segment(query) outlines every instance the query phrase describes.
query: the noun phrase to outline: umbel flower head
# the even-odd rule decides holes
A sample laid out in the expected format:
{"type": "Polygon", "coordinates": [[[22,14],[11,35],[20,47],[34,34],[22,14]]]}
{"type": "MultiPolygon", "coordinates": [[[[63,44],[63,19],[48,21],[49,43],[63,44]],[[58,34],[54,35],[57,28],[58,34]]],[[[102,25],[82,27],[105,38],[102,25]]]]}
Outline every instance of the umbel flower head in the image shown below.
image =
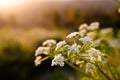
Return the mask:
{"type": "Polygon", "coordinates": [[[95,38],[97,36],[96,32],[99,28],[99,22],[95,22],[91,23],[90,25],[88,25],[85,23],[80,25],[79,30],[79,35],[82,37],[86,37],[86,36],[91,38],[95,38]]]}
{"type": "Polygon", "coordinates": [[[44,41],[42,45],[45,46],[49,46],[50,47],[55,45],[56,44],[56,40],[51,39],[49,40],[44,41]]]}
{"type": "Polygon", "coordinates": [[[91,64],[92,63],[87,63],[86,66],[86,73],[92,72],[95,68],[95,65],[91,64]]]}
{"type": "Polygon", "coordinates": [[[94,48],[90,48],[90,49],[86,51],[89,55],[89,58],[91,62],[99,61],[103,60],[101,58],[101,52],[98,50],[94,48]]]}
{"type": "Polygon", "coordinates": [[[61,41],[57,43],[55,50],[59,49],[61,47],[66,44],[67,44],[66,41],[61,41]]]}
{"type": "Polygon", "coordinates": [[[74,44],[70,47],[68,49],[68,54],[69,54],[73,51],[78,53],[81,47],[81,46],[75,43],[76,44],[74,44]]]}
{"type": "Polygon", "coordinates": [[[50,51],[50,47],[38,47],[38,48],[35,52],[35,56],[37,56],[41,54],[43,54],[48,55],[50,51]]]}
{"type": "Polygon", "coordinates": [[[83,44],[92,43],[92,39],[88,37],[84,37],[79,39],[81,41],[82,41],[83,44]]]}
{"type": "Polygon", "coordinates": [[[74,38],[78,36],[79,36],[79,32],[72,32],[74,33],[70,33],[67,37],[68,38],[74,38]]]}
{"type": "Polygon", "coordinates": [[[61,55],[63,54],[60,54],[56,55],[52,61],[52,62],[51,66],[58,65],[60,65],[62,68],[64,65],[64,61],[63,63],[64,57],[61,55]]]}
{"type": "Polygon", "coordinates": [[[94,22],[90,24],[89,28],[90,30],[94,30],[99,28],[99,22],[94,22]]]}
{"type": "Polygon", "coordinates": [[[41,64],[41,61],[42,57],[41,56],[37,56],[34,62],[35,62],[35,66],[37,66],[41,64]]]}
{"type": "MultiPolygon", "coordinates": [[[[80,24],[79,31],[70,33],[67,37],[68,38],[74,40],[69,44],[70,43],[64,40],[63,41],[59,41],[57,44],[56,40],[51,39],[44,42],[43,43],[41,47],[37,47],[39,48],[35,51],[35,58],[36,56],[35,62],[34,60],[36,66],[41,64],[41,62],[49,58],[51,58],[52,59],[51,66],[58,66],[63,67],[65,63],[65,62],[76,69],[76,66],[78,69],[76,70],[82,69],[85,73],[86,74],[91,73],[91,74],[99,68],[96,66],[104,66],[106,64],[107,60],[107,58],[105,54],[100,51],[98,47],[95,46],[96,42],[95,43],[96,39],[96,33],[95,33],[99,28],[99,24],[98,22],[94,22],[89,25],[87,25],[86,23],[81,25],[80,24]],[[45,57],[44,57],[40,54],[44,54],[45,57]]],[[[100,80],[102,80],[101,78],[100,80]]]]}
{"type": "Polygon", "coordinates": [[[85,23],[84,23],[79,26],[79,30],[87,29],[88,27],[89,26],[85,23]]]}

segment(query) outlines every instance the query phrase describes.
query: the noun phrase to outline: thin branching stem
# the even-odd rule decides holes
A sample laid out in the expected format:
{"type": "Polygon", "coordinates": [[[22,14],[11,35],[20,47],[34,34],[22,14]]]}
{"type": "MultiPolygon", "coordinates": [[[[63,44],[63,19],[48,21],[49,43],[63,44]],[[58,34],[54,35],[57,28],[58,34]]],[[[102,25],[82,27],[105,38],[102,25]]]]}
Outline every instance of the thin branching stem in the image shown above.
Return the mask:
{"type": "Polygon", "coordinates": [[[107,62],[107,66],[110,72],[114,79],[114,80],[118,80],[117,79],[115,75],[111,69],[109,64],[107,62]]]}
{"type": "Polygon", "coordinates": [[[44,61],[48,59],[50,57],[48,56],[46,58],[45,56],[42,60],[41,58],[41,61],[44,61]]]}
{"type": "Polygon", "coordinates": [[[80,69],[74,65],[70,63],[67,61],[65,61],[68,65],[78,71],[86,76],[92,78],[90,79],[97,80],[95,78],[90,75],[87,74],[80,69]]]}
{"type": "Polygon", "coordinates": [[[101,71],[103,70],[98,66],[97,65],[98,70],[109,80],[112,80],[108,75],[103,72],[105,71],[101,71]]]}

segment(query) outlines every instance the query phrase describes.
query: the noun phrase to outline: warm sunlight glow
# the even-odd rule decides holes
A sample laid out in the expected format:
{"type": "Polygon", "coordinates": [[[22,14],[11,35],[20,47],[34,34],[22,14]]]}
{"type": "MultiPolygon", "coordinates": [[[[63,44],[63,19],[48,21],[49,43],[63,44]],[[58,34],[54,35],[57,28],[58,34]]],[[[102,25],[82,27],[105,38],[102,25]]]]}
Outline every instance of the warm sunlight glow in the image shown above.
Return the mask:
{"type": "Polygon", "coordinates": [[[11,8],[16,6],[20,4],[26,0],[0,0],[0,8],[11,8]]]}

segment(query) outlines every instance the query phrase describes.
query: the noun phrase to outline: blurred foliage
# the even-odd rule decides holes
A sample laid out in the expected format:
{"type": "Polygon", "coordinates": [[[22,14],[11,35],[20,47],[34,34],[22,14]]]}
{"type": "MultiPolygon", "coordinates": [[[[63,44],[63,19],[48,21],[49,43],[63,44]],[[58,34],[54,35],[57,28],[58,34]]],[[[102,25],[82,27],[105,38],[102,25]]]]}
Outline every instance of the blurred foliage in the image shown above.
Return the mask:
{"type": "Polygon", "coordinates": [[[116,28],[115,29],[119,28],[120,18],[119,18],[120,16],[118,12],[116,11],[118,11],[117,8],[111,11],[112,12],[107,11],[97,10],[93,10],[89,13],[91,14],[86,14],[90,11],[89,10],[86,12],[79,10],[81,9],[70,8],[72,7],[69,7],[65,8],[66,9],[59,11],[61,10],[56,10],[56,9],[45,12],[44,13],[42,18],[41,19],[41,24],[47,27],[57,27],[55,28],[59,27],[59,28],[61,27],[66,28],[64,27],[69,28],[73,28],[71,29],[75,28],[73,29],[77,28],[80,24],[84,23],[88,23],[88,24],[92,22],[97,21],[101,23],[101,27],[103,28],[104,27],[108,27],[115,26],[112,28],[116,28]]]}
{"type": "MultiPolygon", "coordinates": [[[[49,60],[44,64],[38,67],[35,67],[34,64],[34,52],[38,46],[40,46],[45,39],[47,39],[52,38],[57,40],[58,41],[62,40],[62,38],[70,31],[66,30],[63,30],[63,34],[62,32],[61,34],[59,30],[52,30],[50,31],[43,28],[36,28],[26,29],[12,28],[8,26],[1,28],[0,33],[0,73],[0,79],[9,80],[7,79],[16,80],[39,80],[49,72],[55,70],[56,69],[50,66],[46,66],[51,63],[50,62],[49,60]],[[58,36],[60,37],[55,37],[58,36]],[[8,77],[5,77],[6,76],[8,77]]],[[[51,80],[53,79],[54,75],[51,75],[52,74],[56,74],[56,72],[54,73],[49,73],[50,75],[51,80]]],[[[63,74],[65,72],[59,72],[61,73],[55,76],[58,77],[60,75],[64,77],[63,74]]],[[[62,69],[61,71],[63,71],[62,69]]],[[[65,78],[64,80],[66,80],[65,78]]]]}
{"type": "MultiPolygon", "coordinates": [[[[56,67],[47,66],[51,64],[51,60],[48,60],[41,65],[37,67],[34,66],[34,62],[33,62],[35,58],[34,56],[34,52],[38,46],[40,46],[44,40],[52,38],[57,40],[58,41],[62,40],[64,36],[70,32],[64,29],[62,34],[61,31],[57,30],[50,32],[52,31],[48,31],[41,28],[25,30],[24,31],[23,29],[21,34],[20,32],[19,34],[19,30],[21,32],[21,30],[19,29],[6,28],[2,28],[0,31],[0,68],[0,79],[4,79],[5,80],[9,79],[14,80],[54,80],[62,78],[64,80],[70,80],[67,78],[72,77],[72,78],[76,77],[72,75],[76,74],[75,71],[72,71],[73,74],[69,74],[71,73],[71,68],[67,67],[67,64],[63,70],[63,68],[59,71],[60,70],[56,67]],[[51,36],[47,35],[49,34],[53,34],[51,36]],[[8,32],[7,35],[6,37],[6,32],[8,32]],[[67,69],[68,71],[68,72],[66,71],[67,69]],[[55,37],[58,36],[60,37],[55,37]],[[6,76],[8,77],[3,77],[6,76]],[[65,31],[67,32],[64,32],[65,31]],[[47,34],[44,34],[45,33],[47,34]]],[[[120,63],[119,58],[120,54],[120,48],[118,47],[116,48],[108,46],[109,44],[103,40],[101,43],[101,47],[99,47],[102,51],[102,48],[106,48],[107,51],[103,51],[103,52],[107,52],[112,58],[110,60],[111,64],[117,69],[114,70],[117,70],[119,75],[120,75],[120,63]]],[[[112,40],[109,38],[112,38],[112,35],[105,35],[108,37],[103,37],[109,40],[112,40]]],[[[88,78],[84,78],[83,80],[85,79],[86,80],[88,78]]],[[[77,79],[72,79],[75,80],[77,79]]]]}

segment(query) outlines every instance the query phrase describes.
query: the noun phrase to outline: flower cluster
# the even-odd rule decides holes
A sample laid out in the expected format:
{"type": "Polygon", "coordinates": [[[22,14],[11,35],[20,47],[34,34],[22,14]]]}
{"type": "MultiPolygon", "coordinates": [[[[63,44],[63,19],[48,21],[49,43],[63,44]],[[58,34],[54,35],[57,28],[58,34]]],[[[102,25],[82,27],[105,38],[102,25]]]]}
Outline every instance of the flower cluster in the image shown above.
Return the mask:
{"type": "Polygon", "coordinates": [[[79,30],[80,36],[83,37],[85,36],[95,38],[96,36],[96,30],[99,29],[99,22],[95,22],[91,23],[90,25],[88,25],[85,23],[80,25],[79,30]]]}
{"type": "Polygon", "coordinates": [[[61,55],[63,54],[60,54],[56,55],[52,61],[52,62],[51,66],[58,65],[62,66],[60,67],[64,66],[64,61],[63,63],[64,57],[61,55]]]}
{"type": "Polygon", "coordinates": [[[35,61],[35,65],[38,66],[43,61],[49,58],[51,58],[52,59],[51,66],[53,66],[57,65],[61,67],[63,67],[65,63],[67,63],[73,65],[73,66],[79,68],[77,69],[81,69],[86,73],[93,73],[96,69],[97,71],[97,67],[100,66],[105,65],[107,62],[107,55],[99,50],[94,44],[95,44],[95,37],[97,36],[96,33],[99,28],[99,24],[98,22],[94,22],[89,25],[85,24],[80,25],[79,30],[78,32],[74,32],[69,34],[69,35],[66,37],[71,39],[74,40],[72,44],[67,44],[70,42],[64,41],[66,40],[62,41],[58,42],[58,43],[54,40],[53,39],[45,41],[44,43],[43,41],[43,46],[38,48],[36,51],[35,55],[36,57],[35,61]],[[41,54],[47,55],[45,56],[47,57],[42,57],[41,54]]]}

